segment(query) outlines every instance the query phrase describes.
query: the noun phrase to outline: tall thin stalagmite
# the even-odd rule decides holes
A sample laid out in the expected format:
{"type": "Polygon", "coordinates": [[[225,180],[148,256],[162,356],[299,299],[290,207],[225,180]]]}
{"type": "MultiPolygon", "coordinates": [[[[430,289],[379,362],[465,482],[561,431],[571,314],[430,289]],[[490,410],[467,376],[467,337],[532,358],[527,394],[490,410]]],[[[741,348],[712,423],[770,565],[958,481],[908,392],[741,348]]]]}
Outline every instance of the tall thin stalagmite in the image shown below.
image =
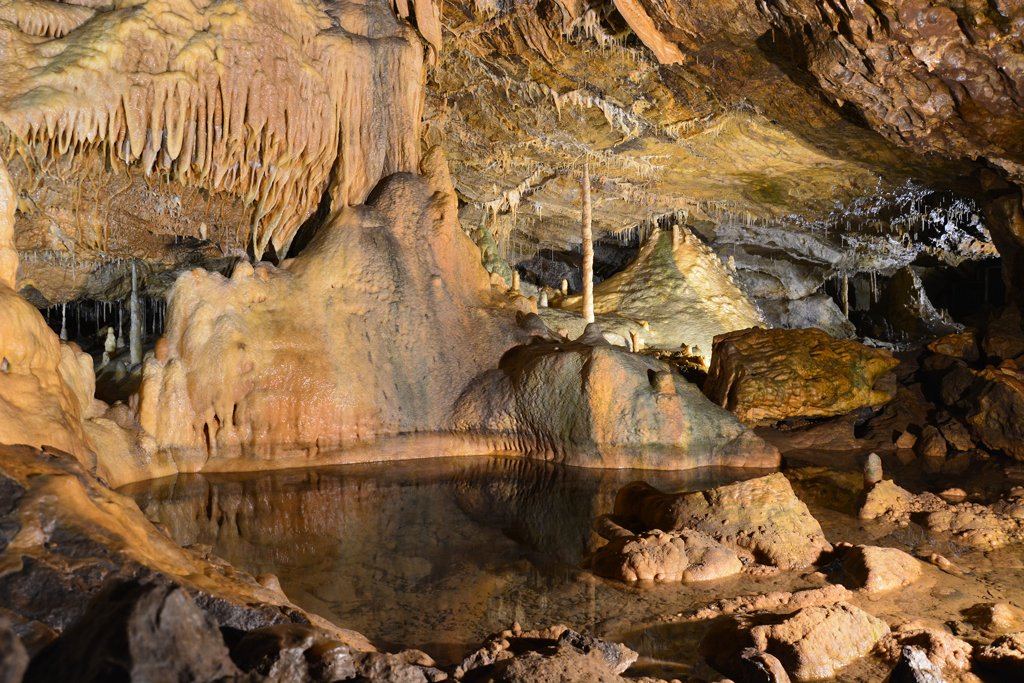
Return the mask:
{"type": "Polygon", "coordinates": [[[582,266],[583,284],[583,315],[587,323],[594,322],[593,267],[594,256],[592,230],[592,210],[590,190],[590,183],[589,160],[584,162],[582,190],[582,250],[583,262],[582,266]]]}
{"type": "Polygon", "coordinates": [[[849,320],[849,281],[848,274],[844,272],[841,279],[841,303],[844,316],[849,320]]]}
{"type": "Polygon", "coordinates": [[[130,313],[129,346],[130,362],[133,366],[142,363],[142,322],[141,308],[138,293],[138,284],[137,265],[134,260],[132,263],[132,287],[130,301],[130,313]]]}
{"type": "Polygon", "coordinates": [[[2,159],[0,159],[0,283],[15,290],[18,265],[18,256],[14,244],[14,222],[17,199],[13,182],[2,159]]]}

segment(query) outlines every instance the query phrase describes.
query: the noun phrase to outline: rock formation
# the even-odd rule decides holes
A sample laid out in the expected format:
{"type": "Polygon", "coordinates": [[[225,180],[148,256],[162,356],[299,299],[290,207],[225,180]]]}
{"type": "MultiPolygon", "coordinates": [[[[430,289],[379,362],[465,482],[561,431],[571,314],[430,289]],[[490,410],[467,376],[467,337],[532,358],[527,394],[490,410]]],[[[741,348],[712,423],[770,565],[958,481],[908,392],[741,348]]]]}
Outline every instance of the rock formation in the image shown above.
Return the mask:
{"type": "Polygon", "coordinates": [[[883,378],[897,363],[890,353],[851,341],[833,339],[819,330],[760,330],[752,329],[716,336],[705,392],[713,401],[736,413],[744,423],[752,425],[773,423],[790,417],[824,417],[844,414],[863,407],[879,407],[892,399],[893,390],[884,387],[883,378]]]}
{"type": "MultiPolygon", "coordinates": [[[[681,238],[675,242],[670,231],[657,231],[641,249],[635,261],[626,268],[595,287],[595,311],[603,328],[629,339],[629,331],[641,331],[646,346],[667,349],[677,349],[682,345],[699,348],[710,354],[713,338],[717,335],[762,324],[762,317],[714,253],[695,236],[681,227],[681,238]]],[[[568,324],[571,333],[581,328],[566,322],[556,309],[549,309],[541,314],[554,327],[568,324]]],[[[581,310],[581,297],[567,297],[559,306],[572,311],[581,310]]]]}
{"type": "Polygon", "coordinates": [[[815,562],[822,553],[831,549],[819,525],[782,474],[771,475],[699,492],[677,494],[665,494],[645,483],[639,482],[621,489],[616,499],[614,513],[617,517],[638,524],[643,528],[670,531],[691,529],[702,532],[735,549],[747,560],[784,568],[803,568],[815,562]]]}
{"type": "Polygon", "coordinates": [[[456,430],[479,431],[505,437],[517,448],[572,465],[674,469],[726,464],[767,468],[779,463],[777,451],[740,424],[732,415],[712,404],[693,386],[661,362],[599,343],[536,341],[510,350],[503,358],[498,368],[478,377],[458,400],[453,423],[456,430]]]}

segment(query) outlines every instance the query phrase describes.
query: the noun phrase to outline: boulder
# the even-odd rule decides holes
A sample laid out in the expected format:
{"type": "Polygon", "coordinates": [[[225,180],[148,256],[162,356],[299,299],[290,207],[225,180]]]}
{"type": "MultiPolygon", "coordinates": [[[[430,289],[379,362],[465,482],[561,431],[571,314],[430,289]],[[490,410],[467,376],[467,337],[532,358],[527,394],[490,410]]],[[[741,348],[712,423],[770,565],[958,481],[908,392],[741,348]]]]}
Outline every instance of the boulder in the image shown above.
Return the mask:
{"type": "Polygon", "coordinates": [[[974,409],[967,417],[968,425],[975,436],[989,448],[1000,450],[1018,460],[1024,460],[1024,420],[1020,419],[1024,412],[1024,373],[1008,368],[988,368],[980,373],[980,377],[986,382],[978,398],[974,409]]]}
{"type": "Polygon", "coordinates": [[[789,614],[762,614],[725,618],[711,629],[700,645],[701,654],[719,671],[739,678],[741,655],[748,647],[777,657],[793,681],[809,681],[831,678],[841,669],[869,653],[880,639],[890,632],[887,624],[856,607],[842,602],[831,606],[810,606],[789,614]]]}
{"type": "Polygon", "coordinates": [[[1024,330],[1022,330],[1022,318],[1020,310],[1015,306],[1011,305],[1002,310],[998,316],[989,321],[982,342],[982,350],[987,357],[1002,360],[1016,358],[1024,354],[1024,330]]]}
{"type": "Polygon", "coordinates": [[[735,552],[719,543],[708,535],[697,531],[664,532],[656,530],[633,536],[617,538],[596,551],[586,563],[596,574],[609,578],[626,581],[694,582],[711,580],[733,575],[742,571],[743,565],[735,552]]]}
{"type": "Polygon", "coordinates": [[[606,683],[625,683],[626,679],[621,676],[638,658],[638,654],[624,645],[608,642],[582,634],[561,624],[540,630],[525,631],[517,624],[511,628],[493,635],[476,651],[467,656],[454,672],[454,679],[471,683],[487,681],[511,683],[588,683],[592,681],[606,683]]]}
{"type": "Polygon", "coordinates": [[[241,673],[231,660],[216,622],[196,605],[188,594],[178,587],[163,583],[147,584],[130,581],[111,585],[95,597],[83,615],[32,661],[26,677],[30,681],[67,680],[98,681],[123,679],[152,681],[209,681],[235,678],[241,673]]]}
{"type": "Polygon", "coordinates": [[[891,590],[911,584],[920,577],[922,569],[919,561],[903,551],[896,548],[857,545],[841,551],[841,565],[840,576],[843,584],[851,588],[860,589],[868,593],[877,593],[891,590]]]}
{"type": "Polygon", "coordinates": [[[969,328],[960,332],[948,334],[937,339],[928,344],[927,348],[934,353],[975,363],[979,358],[979,351],[976,333],[969,328]]]}
{"type": "Polygon", "coordinates": [[[21,683],[24,673],[30,661],[26,650],[19,637],[15,632],[9,620],[0,616],[0,683],[21,683]]]}
{"type": "Polygon", "coordinates": [[[1016,632],[999,637],[990,644],[982,648],[976,655],[976,661],[983,669],[1004,677],[1002,680],[1024,680],[1024,632],[1016,632]]]}
{"type": "Polygon", "coordinates": [[[944,458],[947,453],[947,444],[942,434],[939,429],[932,425],[928,425],[923,428],[920,438],[916,441],[915,450],[918,456],[928,458],[944,458]]]}
{"type": "MultiPolygon", "coordinates": [[[[907,674],[913,671],[936,672],[940,675],[938,680],[942,680],[942,675],[955,675],[970,670],[973,649],[970,644],[946,631],[935,628],[925,628],[909,627],[893,631],[879,642],[877,650],[884,659],[900,668],[908,669],[907,674]],[[908,655],[908,648],[914,650],[916,654],[908,655]]],[[[907,682],[914,678],[906,678],[907,682]]]]}
{"type": "Polygon", "coordinates": [[[699,390],[661,361],[604,344],[596,327],[591,324],[582,338],[574,342],[558,342],[535,337],[533,343],[513,348],[502,357],[499,367],[476,379],[458,401],[452,425],[454,432],[483,433],[508,440],[512,448],[573,465],[592,467],[678,469],[715,465],[770,467],[780,463],[778,451],[753,434],[731,414],[707,400],[699,390]]]}
{"type": "Polygon", "coordinates": [[[711,400],[733,412],[747,425],[763,425],[794,417],[826,417],[844,414],[865,407],[879,407],[893,399],[896,388],[883,379],[899,362],[887,351],[868,347],[853,341],[835,339],[819,330],[748,329],[721,335],[715,338],[710,369],[703,389],[711,400]]]}
{"type": "Polygon", "coordinates": [[[736,551],[746,560],[788,569],[805,567],[816,561],[823,552],[831,549],[819,524],[810,513],[806,505],[797,497],[785,476],[777,473],[703,491],[678,494],[666,494],[643,482],[629,484],[618,492],[615,503],[615,515],[647,529],[670,531],[692,529],[703,532],[736,551]]]}
{"type": "Polygon", "coordinates": [[[989,636],[999,636],[1017,632],[1024,631],[1024,610],[1005,602],[997,603],[980,603],[965,610],[964,615],[965,621],[989,636]]]}

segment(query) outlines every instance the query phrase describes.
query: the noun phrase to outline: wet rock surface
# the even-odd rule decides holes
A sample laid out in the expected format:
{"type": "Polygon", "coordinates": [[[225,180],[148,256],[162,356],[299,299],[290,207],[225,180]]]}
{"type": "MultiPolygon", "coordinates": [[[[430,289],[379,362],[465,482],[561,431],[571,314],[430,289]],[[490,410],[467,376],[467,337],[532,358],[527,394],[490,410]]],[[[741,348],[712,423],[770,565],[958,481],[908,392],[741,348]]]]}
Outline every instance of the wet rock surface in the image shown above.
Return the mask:
{"type": "Polygon", "coordinates": [[[855,606],[839,603],[835,605],[807,607],[788,615],[768,615],[728,618],[714,627],[702,643],[702,651],[718,669],[731,673],[740,670],[735,663],[747,647],[776,657],[794,681],[811,681],[833,677],[839,670],[869,653],[880,639],[889,632],[889,626],[855,606]]]}
{"type": "Polygon", "coordinates": [[[630,485],[621,490],[616,499],[614,514],[619,518],[646,528],[667,531],[696,530],[705,533],[738,552],[747,560],[788,569],[805,567],[816,561],[822,553],[831,549],[819,525],[802,501],[795,494],[787,479],[781,473],[705,491],[681,494],[666,494],[642,482],[630,485]]]}

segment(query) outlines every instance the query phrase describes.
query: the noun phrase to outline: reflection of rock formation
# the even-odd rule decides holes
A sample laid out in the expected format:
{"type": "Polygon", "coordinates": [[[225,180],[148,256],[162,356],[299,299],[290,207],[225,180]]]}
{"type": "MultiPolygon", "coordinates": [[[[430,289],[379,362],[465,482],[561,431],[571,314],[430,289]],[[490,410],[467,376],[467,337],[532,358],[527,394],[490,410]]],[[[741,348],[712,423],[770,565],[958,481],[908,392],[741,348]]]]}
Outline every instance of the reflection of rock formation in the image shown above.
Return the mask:
{"type": "MultiPolygon", "coordinates": [[[[600,512],[610,509],[616,491],[638,473],[576,469],[518,459],[481,459],[477,458],[299,471],[223,475],[189,475],[129,487],[148,516],[166,527],[177,541],[212,545],[216,553],[254,574],[271,571],[278,574],[288,598],[333,620],[359,628],[380,642],[467,644],[517,619],[534,624],[587,612],[586,585],[573,580],[572,569],[591,548],[591,520],[600,512]]],[[[703,471],[691,473],[648,473],[656,484],[670,489],[689,488],[715,483],[731,473],[703,471]]],[[[605,598],[610,610],[615,599],[605,598]]]]}

